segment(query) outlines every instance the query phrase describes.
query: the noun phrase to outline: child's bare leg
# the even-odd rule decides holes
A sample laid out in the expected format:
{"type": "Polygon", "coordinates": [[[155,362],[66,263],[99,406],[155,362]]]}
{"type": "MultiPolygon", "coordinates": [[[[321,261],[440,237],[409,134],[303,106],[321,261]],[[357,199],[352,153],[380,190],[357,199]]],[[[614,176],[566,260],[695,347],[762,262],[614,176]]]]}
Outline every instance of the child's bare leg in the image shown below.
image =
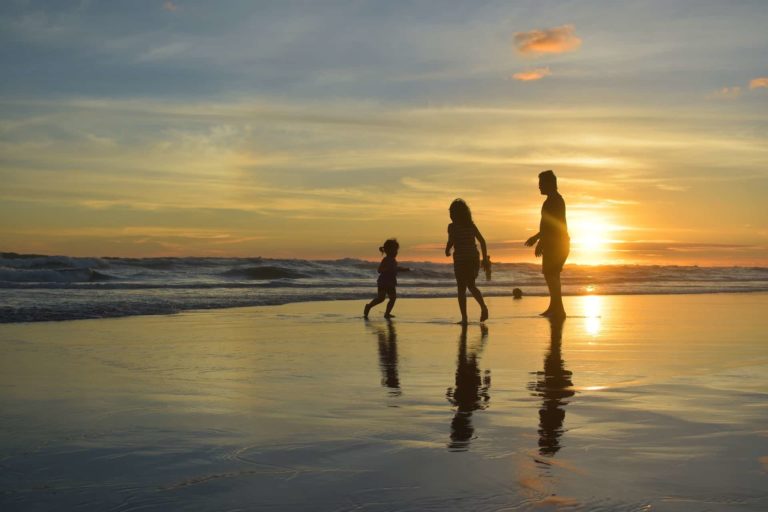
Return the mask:
{"type": "Polygon", "coordinates": [[[467,318],[466,295],[467,284],[462,281],[457,281],[457,289],[458,295],[457,297],[461,315],[462,318],[461,323],[466,325],[468,321],[467,318]]]}
{"type": "Polygon", "coordinates": [[[392,289],[387,292],[389,296],[389,300],[386,309],[385,314],[385,318],[390,318],[395,317],[391,313],[397,298],[396,289],[392,289]]]}
{"type": "Polygon", "coordinates": [[[385,291],[379,288],[377,297],[367,304],[364,309],[364,317],[367,318],[371,308],[381,303],[385,300],[385,291]]]}
{"type": "Polygon", "coordinates": [[[488,319],[488,310],[481,292],[477,287],[474,281],[468,284],[468,288],[472,295],[481,307],[481,314],[480,321],[483,322],[488,319]]]}

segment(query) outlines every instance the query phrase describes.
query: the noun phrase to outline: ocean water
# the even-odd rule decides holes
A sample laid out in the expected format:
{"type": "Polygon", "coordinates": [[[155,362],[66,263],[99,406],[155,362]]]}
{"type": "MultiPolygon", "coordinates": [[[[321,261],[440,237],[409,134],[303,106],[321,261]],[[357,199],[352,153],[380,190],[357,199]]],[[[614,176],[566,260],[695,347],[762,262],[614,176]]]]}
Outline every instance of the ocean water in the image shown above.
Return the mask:
{"type": "MultiPolygon", "coordinates": [[[[61,320],[153,314],[168,314],[186,310],[281,304],[308,301],[370,298],[375,294],[378,263],[354,259],[319,260],[244,258],[84,258],[0,253],[0,323],[61,320]]],[[[768,291],[768,268],[758,267],[641,266],[631,265],[577,266],[567,265],[562,275],[564,295],[724,293],[768,291]]],[[[398,293],[400,297],[452,297],[456,292],[451,263],[404,262],[400,265],[410,267],[412,271],[399,276],[398,293]]],[[[480,288],[486,296],[511,296],[513,288],[521,288],[525,295],[546,295],[546,287],[538,265],[523,263],[494,264],[492,281],[479,277],[480,288]]]]}

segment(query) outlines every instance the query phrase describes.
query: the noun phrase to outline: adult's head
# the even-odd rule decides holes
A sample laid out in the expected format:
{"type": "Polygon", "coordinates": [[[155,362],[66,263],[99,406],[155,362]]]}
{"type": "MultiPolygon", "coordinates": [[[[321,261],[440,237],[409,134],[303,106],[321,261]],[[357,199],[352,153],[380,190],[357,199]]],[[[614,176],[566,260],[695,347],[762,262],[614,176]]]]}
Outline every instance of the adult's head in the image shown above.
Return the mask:
{"type": "Polygon", "coordinates": [[[453,222],[459,224],[472,224],[472,218],[470,209],[463,199],[457,198],[450,204],[449,211],[450,217],[453,222]]]}
{"type": "Polygon", "coordinates": [[[557,178],[552,170],[547,170],[539,173],[539,188],[542,195],[548,195],[557,192],[557,178]]]}

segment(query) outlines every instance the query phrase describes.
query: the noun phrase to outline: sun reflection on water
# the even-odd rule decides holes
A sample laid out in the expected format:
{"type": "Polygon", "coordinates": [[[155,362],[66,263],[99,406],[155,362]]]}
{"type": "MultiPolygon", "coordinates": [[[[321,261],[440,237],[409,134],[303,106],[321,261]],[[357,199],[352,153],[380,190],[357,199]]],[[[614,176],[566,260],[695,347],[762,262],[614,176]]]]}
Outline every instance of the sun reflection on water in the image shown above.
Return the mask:
{"type": "Polygon", "coordinates": [[[584,303],[585,328],[588,334],[595,338],[600,334],[603,297],[594,295],[584,297],[584,303]]]}

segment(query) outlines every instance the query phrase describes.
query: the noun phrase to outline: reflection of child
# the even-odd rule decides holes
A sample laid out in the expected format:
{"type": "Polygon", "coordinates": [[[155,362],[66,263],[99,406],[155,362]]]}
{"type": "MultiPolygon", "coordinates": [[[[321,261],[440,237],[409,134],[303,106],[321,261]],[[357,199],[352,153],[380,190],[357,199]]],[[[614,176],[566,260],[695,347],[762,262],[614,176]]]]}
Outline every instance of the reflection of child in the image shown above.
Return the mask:
{"type": "Polygon", "coordinates": [[[364,317],[367,318],[371,308],[383,302],[386,296],[390,297],[385,312],[385,318],[390,318],[395,317],[391,313],[396,300],[397,273],[411,270],[404,267],[398,267],[396,259],[399,249],[399,244],[396,239],[387,239],[379,251],[386,255],[382,260],[378,268],[379,276],[377,281],[378,289],[378,293],[377,297],[367,304],[364,309],[364,317]]]}

